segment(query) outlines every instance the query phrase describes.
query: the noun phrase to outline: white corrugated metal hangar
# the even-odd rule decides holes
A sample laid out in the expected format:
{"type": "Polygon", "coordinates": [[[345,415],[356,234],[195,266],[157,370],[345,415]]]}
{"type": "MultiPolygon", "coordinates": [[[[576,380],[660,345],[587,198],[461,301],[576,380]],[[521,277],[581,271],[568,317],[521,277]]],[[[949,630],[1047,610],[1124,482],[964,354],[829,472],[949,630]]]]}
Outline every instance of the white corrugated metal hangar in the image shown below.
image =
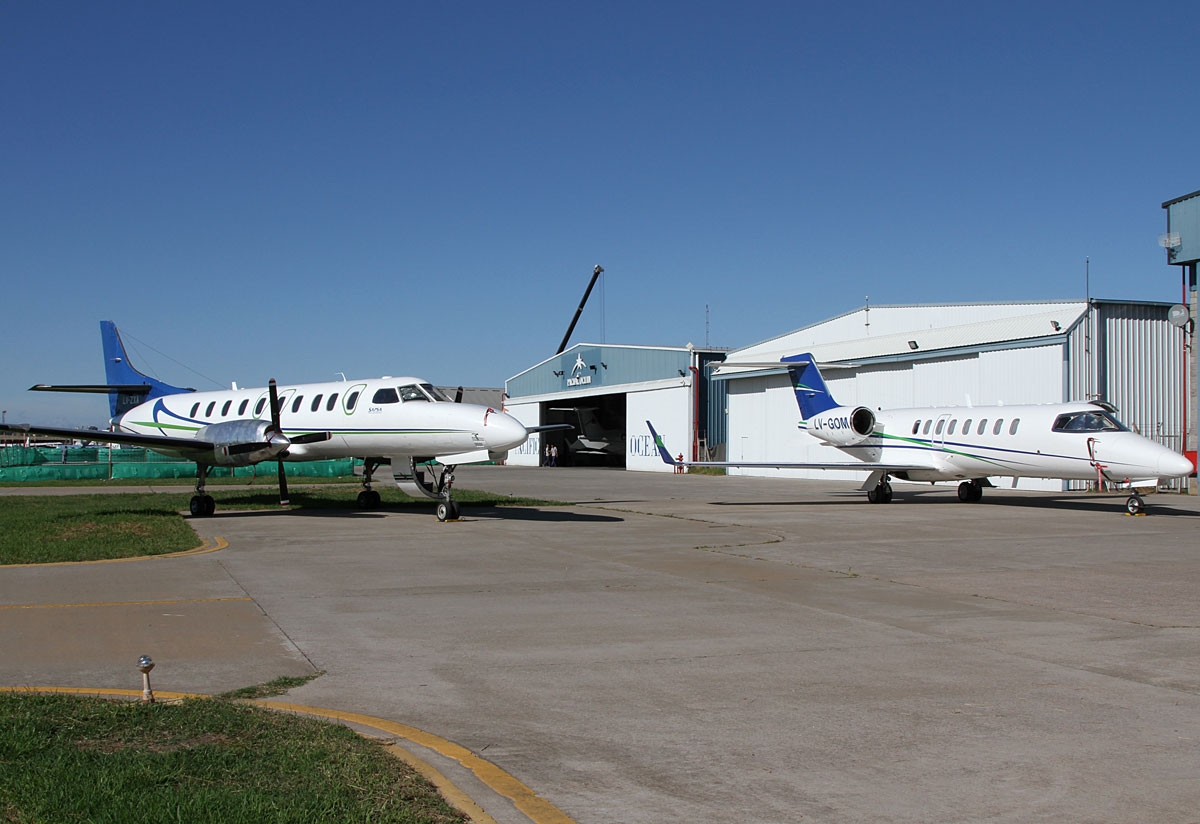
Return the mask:
{"type": "MultiPolygon", "coordinates": [[[[730,353],[717,379],[726,381],[728,418],[727,461],[837,461],[838,453],[797,428],[799,412],[786,371],[736,367],[736,362],[773,362],[784,356],[808,352],[815,356],[833,396],[843,405],[864,405],[874,409],[944,405],[1056,403],[1084,399],[1104,399],[1115,405],[1122,420],[1135,430],[1176,450],[1182,450],[1185,354],[1183,332],[1168,320],[1169,303],[1086,301],[866,307],[730,353]]],[[[730,469],[731,474],[862,480],[862,473],[810,470],[730,469]]],[[[1021,488],[1055,490],[1067,488],[1061,480],[1020,479],[1021,488]]]]}
{"type": "MultiPolygon", "coordinates": [[[[1052,403],[1091,398],[1113,402],[1126,425],[1180,451],[1184,426],[1184,334],[1168,320],[1169,303],[1094,300],[1086,301],[888,306],[862,308],[738,350],[579,344],[506,381],[507,409],[528,425],[568,422],[577,432],[534,437],[508,460],[512,464],[539,465],[549,444],[558,446],[560,464],[603,464],[648,471],[673,471],[660,460],[644,422],[651,419],[669,451],[695,459],[742,461],[830,461],[841,457],[796,427],[799,413],[786,371],[759,367],[736,368],[737,362],[762,363],[805,352],[813,353],[838,403],[883,408],[944,405],[1052,403]],[[708,366],[726,361],[717,375],[708,366]]],[[[730,468],[730,474],[862,480],[862,472],[730,468]]],[[[1065,484],[1058,480],[1021,479],[1021,488],[1061,490],[1065,484]]]]}

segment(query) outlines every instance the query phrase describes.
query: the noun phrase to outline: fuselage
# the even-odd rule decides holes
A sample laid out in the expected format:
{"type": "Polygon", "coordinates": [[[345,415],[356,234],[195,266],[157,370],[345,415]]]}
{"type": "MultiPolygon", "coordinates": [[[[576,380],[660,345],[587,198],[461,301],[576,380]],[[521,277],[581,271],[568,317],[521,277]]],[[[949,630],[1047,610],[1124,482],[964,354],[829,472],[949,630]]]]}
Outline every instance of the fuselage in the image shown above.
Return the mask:
{"type": "MultiPolygon", "coordinates": [[[[326,431],[332,434],[328,440],[291,446],[282,459],[296,461],[344,457],[445,456],[487,453],[495,459],[524,442],[529,434],[519,421],[500,410],[473,404],[455,403],[420,377],[401,377],[279,386],[280,426],[288,437],[326,431]]],[[[239,421],[271,421],[267,387],[184,393],[155,398],[129,410],[112,421],[115,431],[182,438],[196,438],[198,433],[239,421]]],[[[170,454],[170,447],[154,447],[158,451],[170,454]]]]}
{"type": "Polygon", "coordinates": [[[1034,477],[1091,480],[1103,478],[1113,481],[1135,483],[1190,474],[1194,469],[1187,458],[1126,428],[1107,408],[1092,402],[1038,405],[896,409],[877,412],[874,434],[858,445],[840,447],[846,453],[869,463],[928,465],[928,469],[895,473],[899,477],[920,481],[967,479],[991,476],[1034,477]]]}

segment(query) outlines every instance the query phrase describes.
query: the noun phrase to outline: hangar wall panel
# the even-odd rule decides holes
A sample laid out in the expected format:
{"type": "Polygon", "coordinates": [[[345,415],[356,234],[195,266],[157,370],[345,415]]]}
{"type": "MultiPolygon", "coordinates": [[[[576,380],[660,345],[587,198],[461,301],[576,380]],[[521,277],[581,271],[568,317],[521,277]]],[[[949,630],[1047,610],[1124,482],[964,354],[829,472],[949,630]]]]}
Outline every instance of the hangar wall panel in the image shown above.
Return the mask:
{"type": "Polygon", "coordinates": [[[981,405],[1055,403],[1063,402],[1063,350],[1060,344],[984,352],[978,356],[976,368],[977,383],[972,398],[973,402],[981,405]]]}
{"type": "Polygon", "coordinates": [[[869,398],[871,408],[908,407],[915,405],[914,396],[914,367],[910,364],[882,364],[864,367],[857,379],[868,387],[862,397],[869,398]]]}
{"type": "MultiPolygon", "coordinates": [[[[540,466],[541,444],[541,433],[533,433],[522,446],[515,450],[510,451],[505,463],[514,466],[540,466]]],[[[540,404],[536,402],[528,403],[516,403],[510,402],[504,406],[505,411],[512,415],[527,427],[540,425],[540,404]]]]}
{"type": "Polygon", "coordinates": [[[652,422],[672,455],[690,457],[692,446],[692,435],[689,418],[691,387],[686,385],[653,391],[631,392],[626,395],[626,468],[630,470],[673,472],[673,468],[663,462],[646,425],[646,421],[652,422]]]}

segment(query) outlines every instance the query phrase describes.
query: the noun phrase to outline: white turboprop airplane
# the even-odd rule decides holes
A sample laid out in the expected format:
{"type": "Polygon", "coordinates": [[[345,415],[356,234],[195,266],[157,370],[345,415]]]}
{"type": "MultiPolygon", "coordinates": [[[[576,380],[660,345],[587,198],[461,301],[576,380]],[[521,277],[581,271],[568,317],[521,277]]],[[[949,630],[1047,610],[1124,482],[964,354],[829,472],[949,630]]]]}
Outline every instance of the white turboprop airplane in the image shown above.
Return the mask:
{"type": "Polygon", "coordinates": [[[438,520],[456,519],[460,510],[451,495],[455,466],[464,463],[503,459],[507,451],[522,445],[533,431],[568,428],[563,425],[527,427],[509,414],[489,407],[455,402],[422,378],[394,377],[277,387],[273,379],[268,387],[199,392],[165,384],[142,374],[131,366],[115,326],[108,321],[101,322],[108,384],[80,386],[33,386],[33,390],[106,393],[110,395],[111,431],[82,430],[24,424],[0,426],[0,431],[139,445],[160,453],[197,462],[197,485],[189,506],[193,516],[213,515],[216,503],[205,491],[206,476],[213,466],[243,466],[277,460],[281,505],[289,503],[283,462],[352,457],[365,458],[364,488],[358,499],[360,507],[373,508],[380,503],[379,493],[371,488],[374,470],[389,461],[397,484],[409,495],[436,498],[438,520]],[[442,464],[440,472],[421,464],[432,458],[442,464]]]}
{"type": "Polygon", "coordinates": [[[1189,476],[1196,470],[1188,458],[1127,429],[1116,417],[1112,406],[1101,401],[1016,406],[917,408],[874,411],[866,407],[842,407],[833,399],[811,354],[801,354],[773,363],[731,363],[726,366],[785,367],[790,374],[802,418],[797,426],[822,443],[836,448],[854,460],[827,462],[676,462],[651,424],[646,421],[664,462],[674,466],[740,467],[858,470],[870,473],[862,487],[873,504],[892,501],[891,477],[911,481],[959,481],[958,499],[967,503],[980,500],[989,477],[1027,477],[1107,481],[1131,490],[1125,507],[1130,514],[1142,514],[1146,506],[1136,487],[1155,485],[1159,479],[1189,476]]]}

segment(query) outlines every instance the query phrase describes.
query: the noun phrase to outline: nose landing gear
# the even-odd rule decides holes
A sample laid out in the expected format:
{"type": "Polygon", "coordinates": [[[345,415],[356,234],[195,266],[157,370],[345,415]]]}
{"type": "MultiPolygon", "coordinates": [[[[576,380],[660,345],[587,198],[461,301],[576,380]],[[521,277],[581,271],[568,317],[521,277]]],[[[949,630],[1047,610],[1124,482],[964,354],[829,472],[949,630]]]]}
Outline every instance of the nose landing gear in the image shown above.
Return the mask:
{"type": "Polygon", "coordinates": [[[205,489],[206,478],[210,467],[202,464],[197,464],[197,481],[194,494],[189,503],[190,514],[194,517],[209,517],[215,513],[215,501],[211,495],[206,494],[205,489]]]}

